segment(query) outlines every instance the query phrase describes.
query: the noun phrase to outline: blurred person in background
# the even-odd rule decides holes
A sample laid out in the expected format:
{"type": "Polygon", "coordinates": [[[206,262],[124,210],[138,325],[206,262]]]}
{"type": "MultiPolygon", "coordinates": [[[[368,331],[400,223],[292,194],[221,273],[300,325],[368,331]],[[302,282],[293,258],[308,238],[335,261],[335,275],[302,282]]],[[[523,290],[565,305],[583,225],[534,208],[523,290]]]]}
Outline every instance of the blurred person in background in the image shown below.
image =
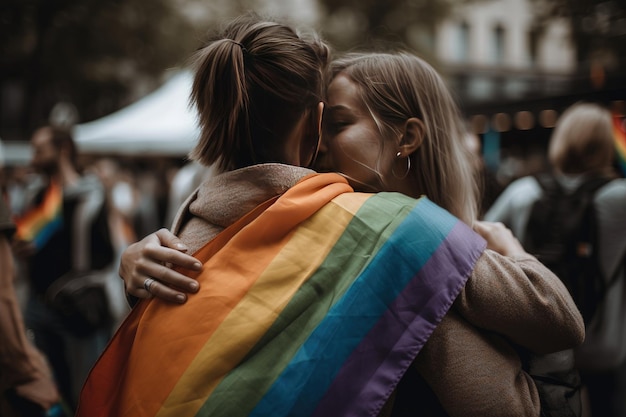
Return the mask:
{"type": "Polygon", "coordinates": [[[6,191],[9,201],[10,208],[12,215],[19,215],[24,211],[25,193],[29,183],[33,180],[34,174],[31,167],[27,165],[16,165],[11,167],[5,167],[6,171],[6,191]]]}
{"type": "Polygon", "coordinates": [[[51,370],[43,354],[35,348],[27,337],[20,305],[16,295],[14,285],[15,276],[14,261],[10,241],[15,228],[11,221],[5,199],[1,197],[0,202],[0,415],[4,417],[46,417],[71,415],[64,408],[51,370]]]}
{"type": "MultiPolygon", "coordinates": [[[[137,240],[137,234],[134,224],[134,220],[137,215],[137,202],[139,193],[135,185],[135,179],[130,169],[124,168],[122,164],[113,158],[106,157],[95,160],[84,171],[95,174],[100,180],[103,185],[106,196],[107,214],[111,239],[115,253],[115,258],[111,265],[117,265],[122,252],[130,244],[137,240]]],[[[126,316],[129,310],[123,285],[120,285],[115,267],[110,270],[111,277],[107,284],[109,295],[109,302],[113,319],[113,328],[116,329],[126,316]]]]}
{"type": "Polygon", "coordinates": [[[155,160],[155,167],[131,161],[120,162],[112,158],[100,158],[89,167],[102,181],[105,187],[112,218],[115,224],[114,231],[116,246],[120,252],[129,244],[141,238],[164,225],[164,210],[163,205],[170,188],[164,171],[168,170],[167,164],[160,160],[155,160]]]}
{"type": "Polygon", "coordinates": [[[468,131],[465,136],[465,144],[469,152],[472,167],[473,166],[479,187],[479,207],[478,218],[482,218],[484,214],[496,199],[503,189],[502,185],[498,181],[495,173],[488,169],[485,163],[482,153],[482,146],[480,137],[475,133],[468,131]]]}
{"type": "Polygon", "coordinates": [[[0,190],[0,417],[30,417],[61,416],[65,415],[60,402],[60,396],[56,386],[52,372],[44,356],[35,348],[27,337],[20,304],[18,301],[14,285],[16,278],[15,264],[11,247],[11,240],[15,230],[4,189],[0,190]]]}
{"type": "Polygon", "coordinates": [[[73,270],[91,270],[107,268],[115,258],[109,228],[105,200],[105,193],[101,181],[94,175],[81,175],[76,162],[76,147],[69,131],[49,126],[44,126],[34,131],[31,138],[32,156],[32,166],[40,177],[28,186],[24,213],[15,219],[17,228],[13,243],[14,253],[22,263],[30,288],[25,315],[26,326],[32,331],[35,344],[46,356],[50,363],[62,396],[71,408],[75,406],[79,390],[86,375],[110,337],[111,328],[95,329],[88,337],[80,338],[69,332],[67,323],[61,315],[46,304],[46,292],[53,282],[73,270]]]}
{"type": "Polygon", "coordinates": [[[146,169],[134,171],[135,187],[137,193],[134,220],[134,229],[139,240],[156,229],[165,226],[165,215],[168,197],[171,187],[167,178],[166,173],[169,169],[163,164],[159,171],[155,172],[146,169]]]}
{"type": "Polygon", "coordinates": [[[123,167],[119,162],[112,158],[100,158],[85,169],[98,176],[104,187],[106,195],[106,200],[109,210],[109,221],[111,229],[111,234],[114,244],[117,253],[121,253],[129,244],[137,240],[138,236],[135,230],[134,221],[137,209],[138,192],[135,182],[135,178],[131,170],[123,167]]]}
{"type": "MultiPolygon", "coordinates": [[[[614,149],[611,113],[598,104],[580,102],[568,108],[559,119],[550,139],[548,155],[552,169],[544,180],[534,176],[523,177],[511,183],[485,215],[485,220],[505,223],[531,253],[539,253],[540,249],[529,228],[537,219],[533,206],[541,199],[549,197],[548,193],[563,192],[561,199],[568,197],[579,202],[589,197],[594,216],[589,219],[595,238],[591,235],[593,245],[579,243],[564,235],[555,235],[561,242],[554,242],[551,249],[555,254],[570,243],[577,245],[576,251],[586,250],[579,255],[598,264],[594,276],[586,277],[585,288],[598,278],[603,292],[594,313],[587,314],[583,305],[578,303],[586,322],[586,341],[575,350],[577,366],[581,372],[583,383],[587,387],[593,416],[626,417],[626,371],[626,247],[626,179],[618,178],[613,167],[614,149]],[[591,194],[575,197],[583,187],[595,187],[591,194]]],[[[570,280],[570,274],[582,271],[577,265],[578,257],[568,254],[567,260],[557,260],[554,266],[564,281],[570,280]],[[576,271],[566,271],[566,265],[573,265],[576,271]]],[[[570,290],[590,298],[594,287],[579,290],[576,286],[570,290]]],[[[575,209],[571,208],[551,220],[555,224],[575,209]]],[[[553,254],[546,253],[542,259],[551,266],[553,254]]],[[[583,218],[575,227],[583,227],[583,218]]]]}

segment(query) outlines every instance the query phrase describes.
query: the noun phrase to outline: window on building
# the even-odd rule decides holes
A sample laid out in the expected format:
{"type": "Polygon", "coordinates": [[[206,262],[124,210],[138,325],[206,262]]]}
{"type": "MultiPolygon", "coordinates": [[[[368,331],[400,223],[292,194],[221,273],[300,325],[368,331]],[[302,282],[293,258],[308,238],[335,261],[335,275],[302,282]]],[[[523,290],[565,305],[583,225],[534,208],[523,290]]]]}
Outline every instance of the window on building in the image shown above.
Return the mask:
{"type": "Polygon", "coordinates": [[[538,56],[539,38],[540,34],[538,28],[532,28],[528,34],[528,57],[530,65],[534,67],[538,64],[538,56]]]}
{"type": "Polygon", "coordinates": [[[505,37],[506,35],[504,27],[500,24],[499,24],[494,28],[493,35],[492,60],[496,64],[500,64],[504,63],[505,55],[505,37]]]}
{"type": "Polygon", "coordinates": [[[457,38],[455,43],[456,49],[455,58],[460,62],[465,62],[469,60],[470,38],[470,27],[467,22],[463,21],[459,25],[457,29],[457,38]]]}

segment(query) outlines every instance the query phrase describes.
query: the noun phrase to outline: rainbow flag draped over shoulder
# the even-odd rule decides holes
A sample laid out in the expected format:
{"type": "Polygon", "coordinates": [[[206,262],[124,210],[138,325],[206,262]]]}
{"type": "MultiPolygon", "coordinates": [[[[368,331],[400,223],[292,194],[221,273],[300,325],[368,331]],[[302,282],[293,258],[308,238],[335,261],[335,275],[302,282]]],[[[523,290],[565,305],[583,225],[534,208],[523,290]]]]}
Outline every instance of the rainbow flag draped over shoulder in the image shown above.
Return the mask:
{"type": "Polygon", "coordinates": [[[403,375],[463,287],[486,243],[467,226],[425,198],[415,200],[397,193],[355,194],[342,177],[332,173],[307,176],[247,225],[234,224],[195,255],[205,263],[199,278],[202,290],[181,307],[154,300],[144,300],[133,309],[93,369],[83,389],[77,417],[204,416],[376,416],[403,375]],[[224,240],[232,227],[238,230],[224,240]]]}
{"type": "Polygon", "coordinates": [[[35,248],[42,248],[54,233],[62,228],[63,222],[63,215],[62,211],[63,201],[63,194],[61,186],[55,182],[51,182],[44,192],[43,197],[40,203],[29,210],[22,216],[15,219],[16,227],[16,238],[27,241],[33,242],[35,248]]]}
{"type": "Polygon", "coordinates": [[[626,177],[626,126],[624,125],[625,121],[624,117],[618,116],[614,116],[613,119],[614,135],[615,137],[616,153],[618,165],[621,170],[623,176],[626,177]]]}

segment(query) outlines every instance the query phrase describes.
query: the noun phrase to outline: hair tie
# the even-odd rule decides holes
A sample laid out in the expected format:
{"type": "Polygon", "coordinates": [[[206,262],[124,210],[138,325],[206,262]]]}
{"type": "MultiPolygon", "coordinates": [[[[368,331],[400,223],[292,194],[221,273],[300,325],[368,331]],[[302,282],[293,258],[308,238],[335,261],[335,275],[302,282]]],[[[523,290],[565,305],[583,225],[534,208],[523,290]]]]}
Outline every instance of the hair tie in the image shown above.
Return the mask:
{"type": "Polygon", "coordinates": [[[244,53],[248,52],[244,45],[241,43],[237,41],[232,39],[226,38],[224,40],[237,45],[241,48],[244,53]]]}

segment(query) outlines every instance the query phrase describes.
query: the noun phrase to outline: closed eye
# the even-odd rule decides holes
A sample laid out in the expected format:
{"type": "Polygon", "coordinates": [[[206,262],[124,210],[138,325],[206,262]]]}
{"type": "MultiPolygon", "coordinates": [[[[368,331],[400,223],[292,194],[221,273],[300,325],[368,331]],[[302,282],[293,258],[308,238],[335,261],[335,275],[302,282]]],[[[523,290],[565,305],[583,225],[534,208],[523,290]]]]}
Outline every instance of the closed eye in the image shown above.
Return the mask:
{"type": "Polygon", "coordinates": [[[346,106],[339,106],[327,107],[324,112],[323,123],[325,127],[328,131],[335,131],[340,130],[352,124],[354,120],[354,116],[352,112],[346,106]]]}
{"type": "Polygon", "coordinates": [[[324,131],[331,133],[335,133],[340,132],[347,127],[351,125],[351,123],[352,122],[339,120],[340,121],[329,121],[325,123],[324,124],[324,131]]]}

